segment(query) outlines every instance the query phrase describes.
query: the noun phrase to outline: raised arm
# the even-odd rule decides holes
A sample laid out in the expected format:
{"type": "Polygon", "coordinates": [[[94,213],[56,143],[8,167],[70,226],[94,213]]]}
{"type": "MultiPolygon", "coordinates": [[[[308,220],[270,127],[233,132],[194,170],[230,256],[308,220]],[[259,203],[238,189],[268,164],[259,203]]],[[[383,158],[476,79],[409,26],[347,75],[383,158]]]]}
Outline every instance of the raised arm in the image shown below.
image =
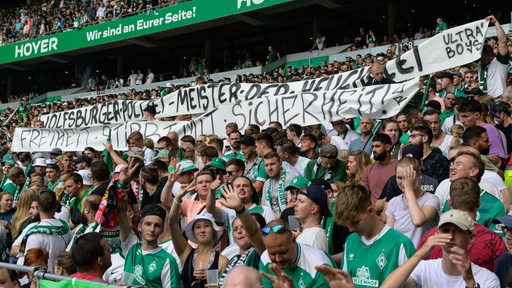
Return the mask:
{"type": "Polygon", "coordinates": [[[109,153],[113,161],[114,162],[118,165],[121,164],[128,165],[128,163],[120,157],[118,153],[114,150],[112,145],[111,142],[107,141],[105,145],[105,147],[109,153]]]}
{"type": "Polygon", "coordinates": [[[194,182],[185,187],[182,187],[176,196],[171,207],[169,218],[169,224],[172,237],[172,241],[177,254],[180,258],[181,264],[183,265],[188,255],[192,249],[183,235],[179,225],[180,220],[181,206],[182,199],[186,194],[195,189],[194,182]]]}
{"type": "Polygon", "coordinates": [[[220,208],[216,207],[216,194],[215,192],[216,188],[220,186],[220,175],[217,175],[216,179],[212,183],[207,196],[206,201],[205,207],[206,211],[212,214],[217,222],[223,222],[222,216],[222,212],[220,208]]]}
{"type": "Polygon", "coordinates": [[[263,238],[260,228],[258,224],[251,214],[245,208],[237,193],[231,186],[222,188],[221,190],[224,197],[218,200],[220,204],[235,211],[240,219],[244,228],[246,234],[249,239],[252,243],[258,254],[261,255],[266,249],[263,238]]]}
{"type": "Polygon", "coordinates": [[[172,189],[177,180],[181,174],[183,170],[184,169],[180,169],[172,172],[169,174],[168,179],[162,190],[161,197],[160,201],[161,201],[163,205],[169,208],[170,208],[173,202],[174,198],[172,193],[172,189]]]}
{"type": "Polygon", "coordinates": [[[451,236],[450,234],[437,234],[430,237],[420,249],[411,257],[404,263],[394,270],[385,280],[381,287],[382,288],[388,288],[411,287],[416,287],[416,283],[410,276],[413,271],[422,259],[436,246],[442,246],[450,242],[451,236]]]}
{"type": "Polygon", "coordinates": [[[491,24],[494,24],[496,30],[498,41],[498,48],[499,54],[504,55],[508,55],[508,54],[507,39],[506,35],[502,27],[498,21],[494,16],[495,15],[491,15],[486,17],[486,20],[490,21],[491,24]]]}
{"type": "Polygon", "coordinates": [[[127,209],[128,205],[127,200],[117,203],[117,209],[119,222],[120,232],[120,237],[121,243],[122,243],[126,242],[131,230],[130,222],[127,213],[127,209]]]}

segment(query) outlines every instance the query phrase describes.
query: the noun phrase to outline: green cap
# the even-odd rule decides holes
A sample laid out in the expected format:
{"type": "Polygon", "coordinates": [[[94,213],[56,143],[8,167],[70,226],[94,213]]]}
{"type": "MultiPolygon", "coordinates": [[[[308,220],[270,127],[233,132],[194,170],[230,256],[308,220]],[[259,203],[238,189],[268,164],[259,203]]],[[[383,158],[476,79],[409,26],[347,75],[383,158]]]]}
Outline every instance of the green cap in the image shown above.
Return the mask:
{"type": "Polygon", "coordinates": [[[289,190],[293,188],[304,189],[309,185],[310,181],[304,177],[300,175],[298,175],[294,177],[289,184],[285,189],[285,190],[289,190]]]}
{"type": "Polygon", "coordinates": [[[183,161],[179,161],[176,165],[176,170],[183,169],[183,171],[181,172],[195,171],[199,170],[198,169],[191,160],[181,160],[183,161]]]}
{"type": "Polygon", "coordinates": [[[159,152],[155,157],[154,155],[153,160],[155,160],[161,158],[168,159],[169,157],[169,151],[164,149],[164,150],[159,151],[159,152]]]}
{"type": "Polygon", "coordinates": [[[4,155],[2,159],[2,162],[6,162],[6,161],[10,160],[14,162],[14,159],[12,155],[8,153],[4,155]]]}
{"type": "Polygon", "coordinates": [[[222,170],[226,170],[226,163],[227,163],[224,159],[217,157],[213,157],[210,163],[208,163],[207,167],[213,167],[222,170]]]}

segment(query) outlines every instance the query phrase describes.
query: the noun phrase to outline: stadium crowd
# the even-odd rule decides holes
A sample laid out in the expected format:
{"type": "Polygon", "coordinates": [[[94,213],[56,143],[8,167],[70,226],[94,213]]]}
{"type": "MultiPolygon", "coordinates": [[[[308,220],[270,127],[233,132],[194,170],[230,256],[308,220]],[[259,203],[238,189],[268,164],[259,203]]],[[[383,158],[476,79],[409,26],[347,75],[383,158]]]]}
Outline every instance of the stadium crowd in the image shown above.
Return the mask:
{"type": "MultiPolygon", "coordinates": [[[[242,132],[235,122],[225,125],[225,135],[178,136],[174,131],[156,141],[145,139],[139,131],[128,136],[128,151],[115,151],[108,139],[102,152],[89,147],[81,151],[62,151],[58,146],[51,150],[16,153],[9,150],[15,127],[45,128],[38,115],[83,107],[117,99],[148,100],[162,97],[181,88],[171,85],[149,91],[137,91],[136,86],[121,96],[113,95],[33,106],[24,105],[4,113],[0,206],[1,261],[30,266],[44,266],[52,273],[105,283],[154,287],[201,287],[214,282],[223,287],[385,287],[503,287],[511,286],[508,275],[512,262],[512,227],[510,177],[512,138],[510,49],[507,45],[507,36],[496,19],[491,15],[488,19],[497,29],[497,38],[487,39],[480,61],[421,77],[417,95],[402,112],[388,119],[372,119],[371,115],[308,126],[271,122],[264,128],[252,123],[242,132]]],[[[369,65],[372,78],[366,85],[378,85],[394,83],[384,76],[383,62],[393,59],[391,55],[365,55],[341,62],[325,63],[321,67],[281,68],[270,75],[243,75],[236,81],[252,83],[278,83],[323,77],[369,65]]],[[[36,285],[37,278],[29,274],[20,278],[0,268],[0,278],[25,285],[36,285]]],[[[155,121],[156,111],[152,105],[143,110],[145,118],[155,121]]],[[[194,85],[201,85],[213,80],[198,77],[194,85]]],[[[189,120],[191,115],[179,115],[177,120],[189,120]]]]}
{"type": "Polygon", "coordinates": [[[0,45],[4,45],[22,40],[37,38],[56,33],[69,31],[81,28],[88,25],[92,25],[141,13],[153,13],[158,14],[158,9],[172,5],[176,5],[191,0],[125,0],[127,1],[115,0],[111,1],[105,0],[43,0],[39,1],[29,1],[30,4],[14,7],[11,5],[5,5],[0,11],[0,19],[2,19],[2,26],[0,29],[0,45]]]}

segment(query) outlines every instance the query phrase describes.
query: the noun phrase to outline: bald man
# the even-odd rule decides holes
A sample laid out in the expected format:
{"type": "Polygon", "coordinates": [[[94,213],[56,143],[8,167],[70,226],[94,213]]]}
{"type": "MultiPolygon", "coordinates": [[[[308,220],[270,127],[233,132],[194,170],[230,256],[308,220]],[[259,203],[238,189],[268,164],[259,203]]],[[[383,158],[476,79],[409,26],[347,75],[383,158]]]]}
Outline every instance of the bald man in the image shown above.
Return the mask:
{"type": "Polygon", "coordinates": [[[372,117],[367,116],[362,117],[360,122],[359,129],[361,133],[361,137],[358,138],[351,141],[348,148],[349,152],[357,150],[365,150],[370,156],[372,153],[372,135],[374,124],[372,117]]]}
{"type": "Polygon", "coordinates": [[[371,67],[370,70],[370,74],[372,77],[366,84],[365,86],[379,85],[384,84],[390,84],[397,83],[391,79],[387,78],[385,78],[385,74],[384,66],[378,62],[374,62],[371,67]]]}

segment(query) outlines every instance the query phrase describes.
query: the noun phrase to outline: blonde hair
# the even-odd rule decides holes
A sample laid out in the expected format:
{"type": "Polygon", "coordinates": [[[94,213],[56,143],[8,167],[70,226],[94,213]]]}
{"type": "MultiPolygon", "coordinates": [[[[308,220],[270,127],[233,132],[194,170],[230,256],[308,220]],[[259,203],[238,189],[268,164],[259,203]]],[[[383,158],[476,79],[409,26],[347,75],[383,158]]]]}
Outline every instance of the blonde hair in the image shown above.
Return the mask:
{"type": "Polygon", "coordinates": [[[462,125],[458,124],[453,124],[450,129],[450,132],[452,136],[457,136],[462,137],[464,131],[464,127],[462,125]]]}
{"type": "Polygon", "coordinates": [[[17,205],[17,209],[13,216],[12,220],[11,233],[14,239],[21,231],[21,227],[24,222],[30,217],[29,211],[31,205],[33,201],[36,201],[38,195],[37,191],[29,188],[24,190],[20,193],[20,199],[17,205]]]}
{"type": "Polygon", "coordinates": [[[348,174],[347,177],[347,184],[359,184],[361,181],[363,173],[366,167],[371,164],[371,162],[370,157],[366,151],[362,150],[355,150],[348,154],[347,158],[350,156],[354,157],[357,164],[356,174],[348,174]]]}

